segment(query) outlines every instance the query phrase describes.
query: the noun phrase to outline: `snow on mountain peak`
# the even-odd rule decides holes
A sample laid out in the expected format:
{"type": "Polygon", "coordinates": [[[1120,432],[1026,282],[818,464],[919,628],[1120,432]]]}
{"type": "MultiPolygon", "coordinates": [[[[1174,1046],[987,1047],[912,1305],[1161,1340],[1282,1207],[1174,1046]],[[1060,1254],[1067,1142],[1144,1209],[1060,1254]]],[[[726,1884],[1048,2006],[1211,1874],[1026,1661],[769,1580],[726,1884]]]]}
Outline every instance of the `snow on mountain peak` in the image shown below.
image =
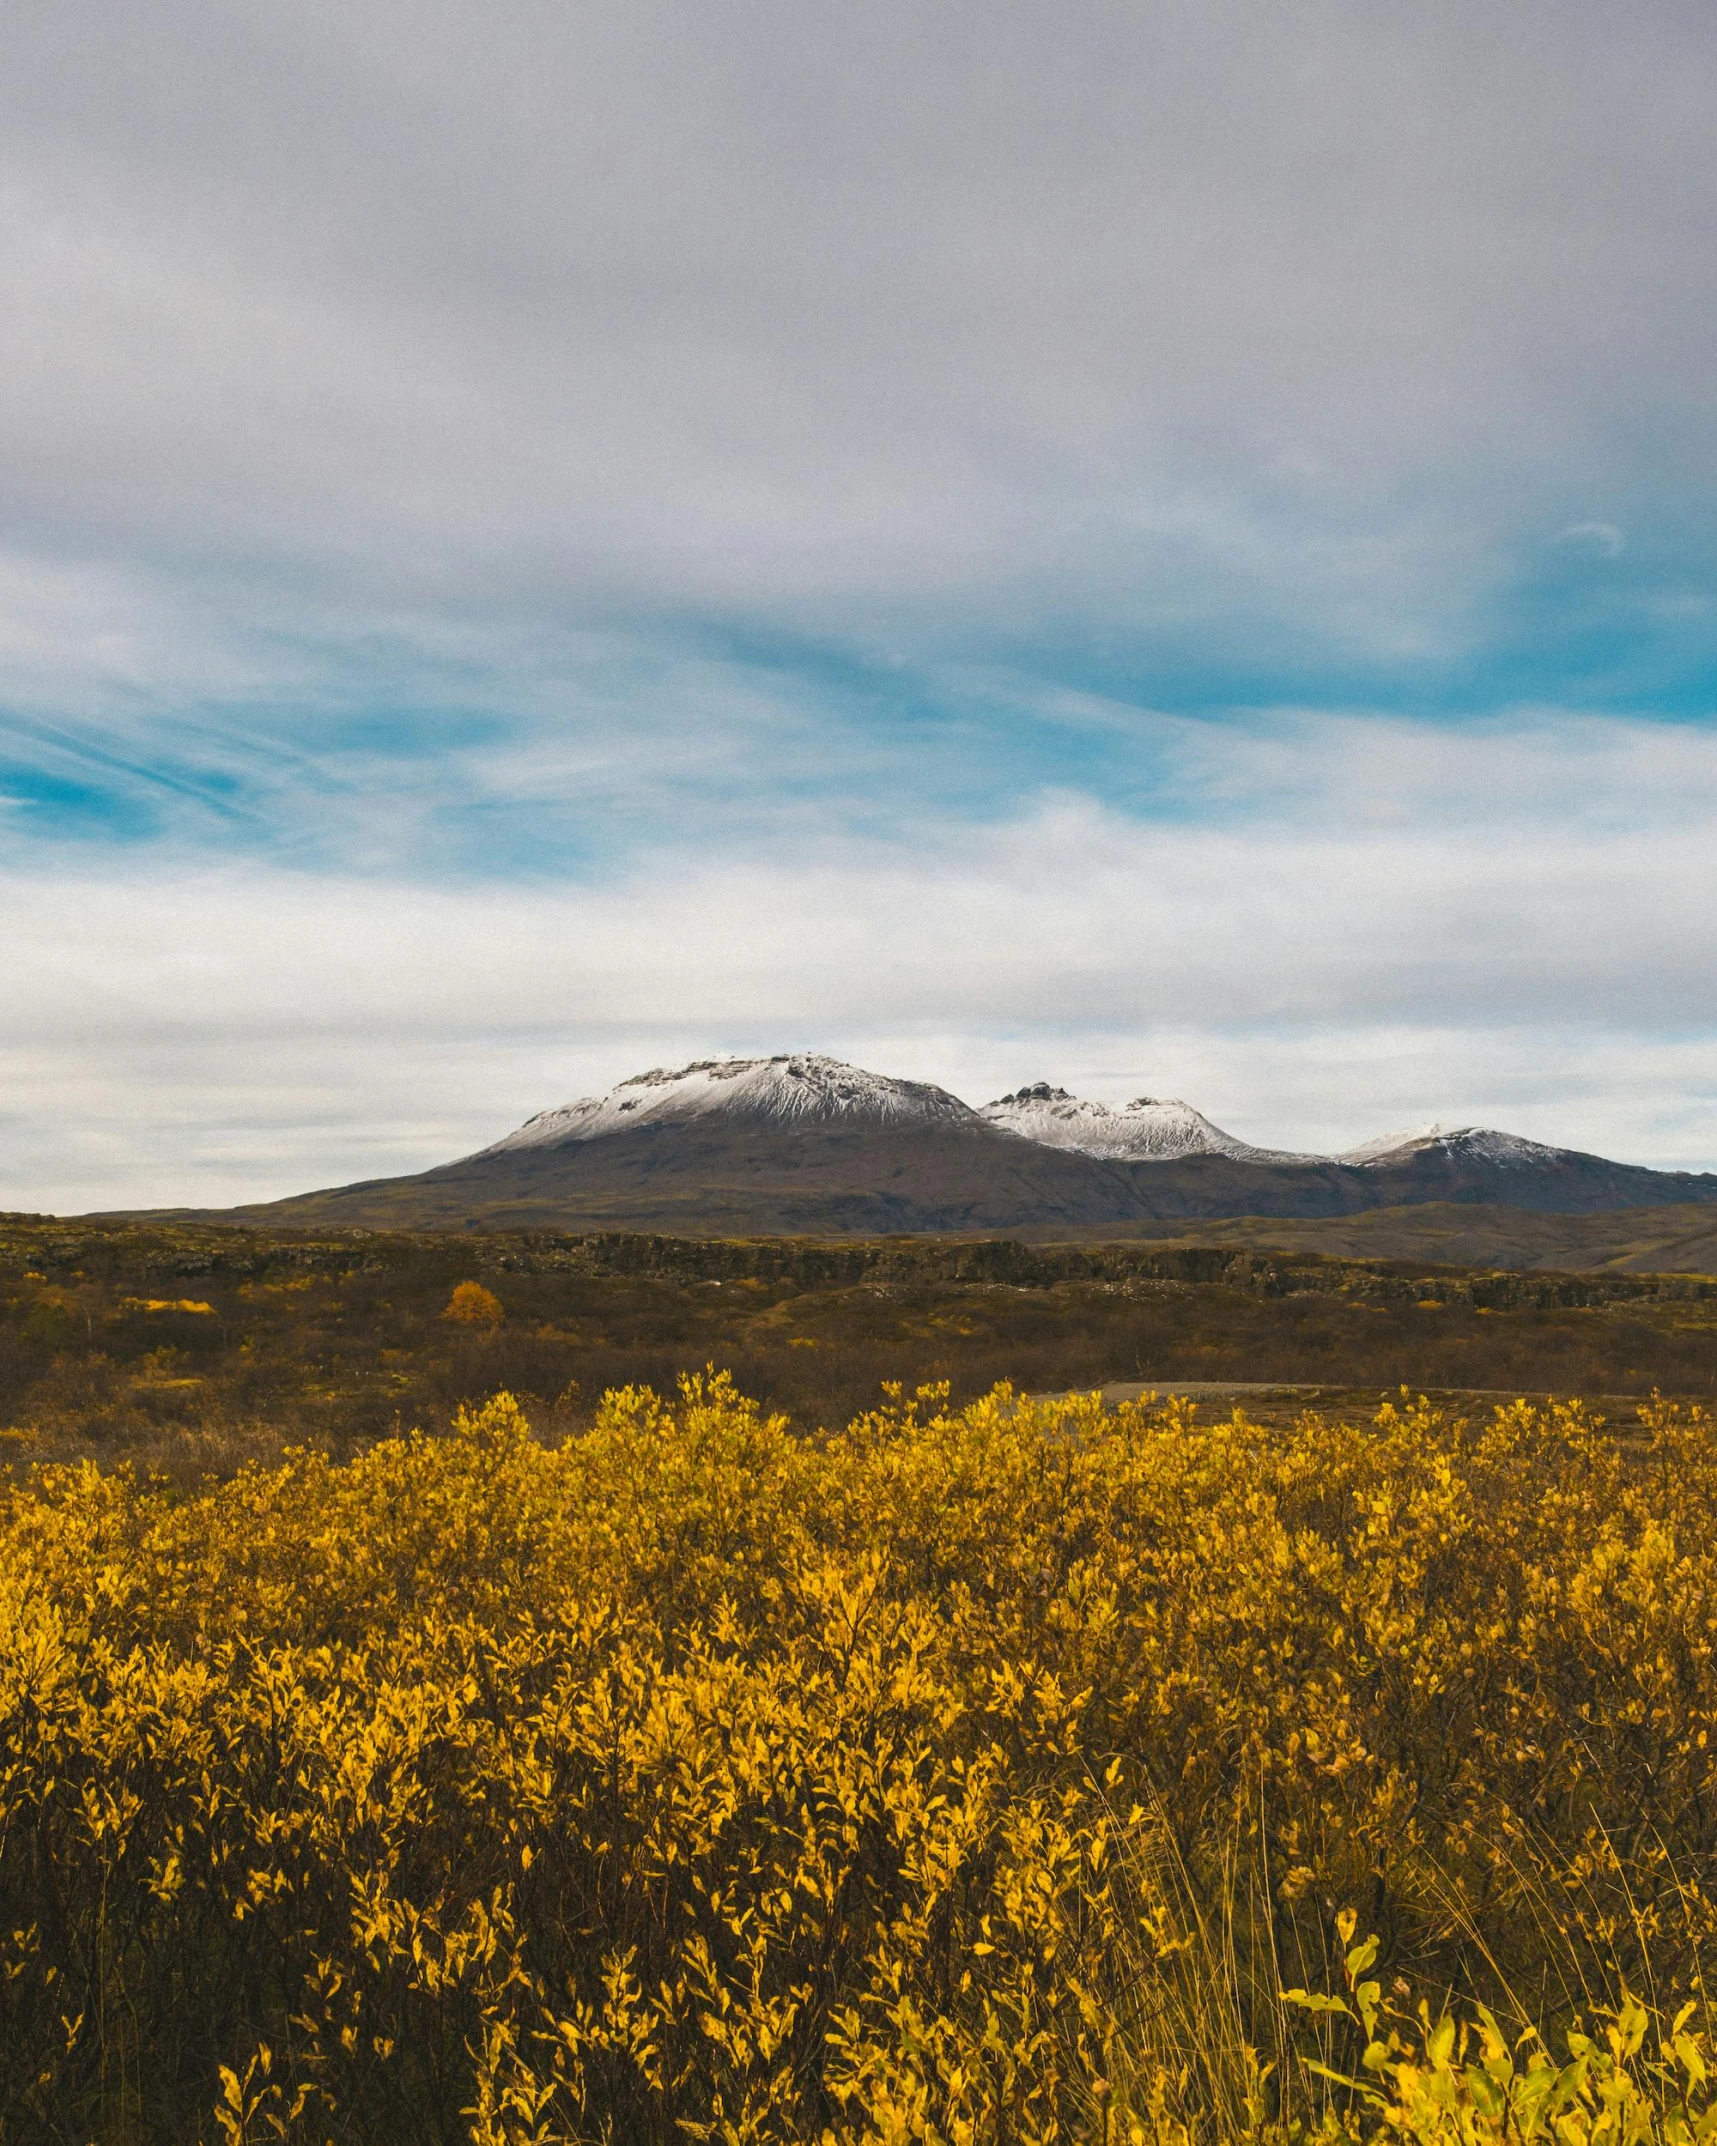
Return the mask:
{"type": "Polygon", "coordinates": [[[708,1059],[674,1069],[658,1068],[623,1081],[605,1095],[583,1099],[540,1113],[482,1153],[490,1154],[586,1141],[648,1125],[723,1117],[762,1121],[785,1127],[842,1123],[900,1128],[913,1125],[971,1123],[977,1115],[955,1096],[932,1084],[892,1079],[817,1053],[792,1053],[761,1059],[708,1059]]]}
{"type": "Polygon", "coordinates": [[[651,1125],[729,1119],[787,1129],[842,1125],[886,1129],[983,1126],[1033,1142],[1116,1162],[1166,1161],[1207,1156],[1254,1164],[1339,1164],[1376,1168],[1407,1162],[1429,1150],[1506,1169],[1537,1167],[1568,1152],[1487,1128],[1431,1125],[1377,1139],[1334,1157],[1258,1147],[1229,1134],[1183,1100],[1141,1095],[1121,1107],[1085,1100],[1045,1081],[1028,1084],[977,1111],[937,1085],[887,1077],[818,1053],[792,1053],[763,1058],[710,1058],[632,1076],[608,1092],[542,1112],[481,1153],[485,1155],[579,1143],[651,1125]]]}
{"type": "Polygon", "coordinates": [[[1351,1166],[1372,1167],[1404,1161],[1436,1147],[1455,1157],[1490,1163],[1502,1168],[1534,1168],[1567,1155],[1571,1151],[1494,1129],[1474,1126],[1450,1127],[1435,1122],[1413,1130],[1382,1136],[1341,1154],[1336,1160],[1351,1166]]]}
{"type": "Polygon", "coordinates": [[[979,1115],[992,1125],[1026,1139],[1111,1160],[1141,1161],[1212,1155],[1259,1163],[1314,1161],[1318,1158],[1259,1148],[1226,1133],[1183,1100],[1140,1096],[1121,1108],[1076,1098],[1064,1090],[1040,1081],[987,1104],[979,1115]]]}

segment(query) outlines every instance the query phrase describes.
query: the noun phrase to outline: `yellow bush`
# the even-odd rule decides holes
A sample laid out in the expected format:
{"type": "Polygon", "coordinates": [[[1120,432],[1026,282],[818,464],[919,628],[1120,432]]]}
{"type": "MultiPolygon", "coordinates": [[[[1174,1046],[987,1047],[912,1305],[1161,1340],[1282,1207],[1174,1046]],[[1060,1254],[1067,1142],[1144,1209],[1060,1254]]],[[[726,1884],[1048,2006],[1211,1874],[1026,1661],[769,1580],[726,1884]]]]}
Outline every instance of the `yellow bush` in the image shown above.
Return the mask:
{"type": "Polygon", "coordinates": [[[500,1324],[504,1318],[504,1309],[499,1299],[482,1284],[468,1279],[454,1287],[442,1317],[450,1321],[492,1326],[500,1324]]]}
{"type": "Polygon", "coordinates": [[[1717,1437],[1704,1414],[1654,1409],[1625,1444],[1573,1408],[1512,1408],[1475,1428],[1405,1405],[1362,1430],[1307,1417],[1288,1434],[1161,1409],[903,1395],[825,1440],[800,1440],[717,1379],[609,1395],[588,1435],[545,1450],[504,1397],[437,1439],[392,1439],[344,1467],[307,1451],[189,1497],[89,1466],[44,1469],[8,1495],[0,1530],[0,2135],[13,2139],[977,2142],[1706,2137],[1703,1983],[1717,1817],[1710,1754],[1717,1725],[1717,1437]],[[1354,1946],[1351,1902],[1376,1941],[1354,1946]]]}

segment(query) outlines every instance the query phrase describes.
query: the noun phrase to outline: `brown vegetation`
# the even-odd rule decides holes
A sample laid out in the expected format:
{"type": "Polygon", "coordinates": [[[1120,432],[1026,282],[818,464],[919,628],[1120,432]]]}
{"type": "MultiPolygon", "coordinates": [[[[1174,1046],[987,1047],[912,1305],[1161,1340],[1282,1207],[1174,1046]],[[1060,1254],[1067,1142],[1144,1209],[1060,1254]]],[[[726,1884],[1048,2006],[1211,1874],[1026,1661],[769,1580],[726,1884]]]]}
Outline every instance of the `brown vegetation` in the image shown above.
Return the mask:
{"type": "Polygon", "coordinates": [[[805,1429],[842,1423],[874,1402],[882,1380],[947,1381],[962,1400],[1006,1379],[1029,1391],[1059,1391],[1121,1381],[1289,1382],[1379,1392],[1396,1389],[1711,1396],[1717,1389],[1717,1283],[1694,1278],[1488,1274],[1402,1263],[1266,1255],[1218,1247],[1035,1247],[978,1241],[711,1241],[619,1236],[296,1234],[18,1219],[0,1225],[0,1437],[10,1458],[131,1454],[188,1478],[307,1438],[342,1452],[401,1427],[445,1425],[455,1408],[504,1388],[524,1396],[539,1424],[555,1432],[584,1423],[603,1390],[641,1382],[669,1391],[680,1374],[715,1364],[805,1429]],[[447,1317],[451,1300],[482,1315],[447,1317]]]}
{"type": "Polygon", "coordinates": [[[1535,1269],[1648,1273],[1717,1273],[1717,1209],[1706,1203],[1629,1209],[1595,1214],[1549,1214],[1502,1206],[1441,1203],[1381,1209],[1357,1215],[1308,1219],[1256,1218],[1180,1224],[1174,1232],[1178,1241],[1236,1244],[1300,1254],[1440,1262],[1517,1271],[1535,1269]]]}

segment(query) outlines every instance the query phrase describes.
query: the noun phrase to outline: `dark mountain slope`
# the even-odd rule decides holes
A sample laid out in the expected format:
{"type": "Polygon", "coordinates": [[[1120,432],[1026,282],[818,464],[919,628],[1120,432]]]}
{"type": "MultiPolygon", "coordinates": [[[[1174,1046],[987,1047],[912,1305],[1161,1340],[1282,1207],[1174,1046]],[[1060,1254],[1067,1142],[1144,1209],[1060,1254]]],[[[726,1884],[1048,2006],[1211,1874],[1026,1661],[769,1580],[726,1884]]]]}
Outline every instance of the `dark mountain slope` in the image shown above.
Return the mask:
{"type": "Polygon", "coordinates": [[[1259,1164],[1211,1154],[1157,1162],[1118,1162],[1040,1145],[976,1122],[777,1125],[711,1117],[658,1123],[560,1144],[496,1149],[410,1177],[378,1180],[230,1211],[230,1219],[320,1226],[629,1228],[696,1234],[950,1234],[1005,1231],[1074,1236],[1136,1226],[1228,1217],[1336,1217],[1424,1203],[1501,1204],[1531,1212],[1570,1214],[1717,1201],[1717,1177],[1659,1173],[1555,1149],[1529,1166],[1498,1162],[1457,1143],[1426,1143],[1405,1154],[1370,1163],[1259,1164]]]}
{"type": "Polygon", "coordinates": [[[697,1234],[874,1234],[991,1231],[1030,1222],[1075,1231],[1106,1221],[1145,1219],[1150,1213],[1124,1170],[1078,1155],[1062,1154],[977,1127],[913,1125],[897,1129],[816,1125],[795,1129],[715,1120],[664,1123],[556,1146],[493,1151],[405,1179],[380,1180],[234,1212],[235,1218],[424,1227],[479,1221],[492,1228],[604,1226],[682,1230],[697,1234]]]}
{"type": "Polygon", "coordinates": [[[1656,1171],[1577,1151],[1468,1132],[1422,1139],[1357,1168],[1358,1174],[1377,1182],[1381,1195],[1360,1204],[1365,1207],[1414,1204],[1423,1201],[1498,1204],[1545,1214],[1579,1214],[1717,1201],[1717,1175],[1656,1171]]]}

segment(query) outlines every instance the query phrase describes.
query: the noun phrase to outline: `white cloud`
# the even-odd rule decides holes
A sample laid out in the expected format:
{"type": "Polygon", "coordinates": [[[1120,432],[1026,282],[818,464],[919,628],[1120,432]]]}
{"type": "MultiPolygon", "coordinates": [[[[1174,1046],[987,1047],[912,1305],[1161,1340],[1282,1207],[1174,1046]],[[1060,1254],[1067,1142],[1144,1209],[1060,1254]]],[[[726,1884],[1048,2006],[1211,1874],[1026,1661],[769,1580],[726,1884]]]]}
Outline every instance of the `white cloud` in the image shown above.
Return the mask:
{"type": "Polygon", "coordinates": [[[1717,739],[1619,724],[1488,736],[1367,764],[1368,725],[1308,723],[1294,784],[1317,808],[1144,824],[1071,796],[990,827],[929,820],[885,838],[783,830],[771,841],[642,854],[622,876],[591,884],[431,886],[236,867],[18,876],[0,888],[7,917],[5,1200],[77,1205],[253,1196],[447,1160],[543,1106],[663,1060],[721,1049],[832,1048],[892,1070],[941,1077],[977,1098],[1046,1074],[1111,1095],[1176,1089],[1250,1136],[1285,1145],[1343,1145],[1399,1121],[1505,1117],[1511,1128],[1662,1164],[1717,1163],[1709,977],[1717,963],[1717,901],[1709,866],[1717,799],[1717,739]],[[1586,825],[1573,828],[1566,800],[1584,783],[1593,795],[1586,825]]]}
{"type": "Polygon", "coordinates": [[[1329,0],[1285,14],[1252,4],[842,8],[634,6],[613,17],[534,0],[497,14],[415,0],[368,6],[163,0],[73,42],[51,9],[20,21],[0,88],[1,460],[14,529],[43,548],[343,574],[378,592],[538,591],[548,600],[860,611],[871,600],[1018,613],[1022,590],[1125,614],[1174,604],[1177,567],[1400,651],[1422,644],[1459,593],[1487,587],[1512,533],[1568,488],[1712,479],[1706,341],[1712,287],[1701,240],[1717,213],[1706,126],[1717,41],[1699,8],[1499,10],[1468,0],[1418,15],[1329,0]]]}

